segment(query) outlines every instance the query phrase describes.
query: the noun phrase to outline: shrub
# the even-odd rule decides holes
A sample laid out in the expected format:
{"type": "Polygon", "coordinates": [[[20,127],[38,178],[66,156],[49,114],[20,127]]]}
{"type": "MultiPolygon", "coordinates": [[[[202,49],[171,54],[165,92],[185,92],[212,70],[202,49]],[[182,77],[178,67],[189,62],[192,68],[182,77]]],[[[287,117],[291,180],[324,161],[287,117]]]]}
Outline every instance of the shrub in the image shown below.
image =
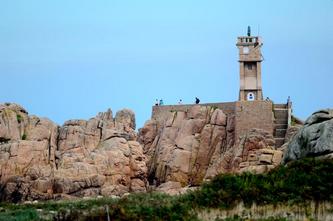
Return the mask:
{"type": "Polygon", "coordinates": [[[17,122],[20,123],[23,121],[23,117],[19,114],[16,114],[17,122]]]}
{"type": "Polygon", "coordinates": [[[203,185],[201,189],[190,194],[193,196],[189,196],[193,205],[198,207],[229,208],[240,201],[244,202],[246,206],[251,206],[254,202],[258,205],[284,203],[284,202],[299,203],[306,201],[333,201],[333,161],[320,161],[313,159],[305,159],[305,160],[293,162],[287,167],[281,166],[266,174],[256,175],[247,173],[240,175],[218,175],[210,182],[203,185]]]}

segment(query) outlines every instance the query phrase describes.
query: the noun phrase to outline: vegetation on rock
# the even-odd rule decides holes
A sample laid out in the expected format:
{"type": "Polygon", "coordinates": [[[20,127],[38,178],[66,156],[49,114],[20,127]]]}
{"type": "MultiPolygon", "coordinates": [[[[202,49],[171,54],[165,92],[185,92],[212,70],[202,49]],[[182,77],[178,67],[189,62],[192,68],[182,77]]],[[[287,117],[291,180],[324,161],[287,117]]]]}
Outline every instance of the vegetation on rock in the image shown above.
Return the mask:
{"type": "Polygon", "coordinates": [[[23,117],[19,114],[16,114],[17,122],[20,123],[23,121],[23,117]]]}

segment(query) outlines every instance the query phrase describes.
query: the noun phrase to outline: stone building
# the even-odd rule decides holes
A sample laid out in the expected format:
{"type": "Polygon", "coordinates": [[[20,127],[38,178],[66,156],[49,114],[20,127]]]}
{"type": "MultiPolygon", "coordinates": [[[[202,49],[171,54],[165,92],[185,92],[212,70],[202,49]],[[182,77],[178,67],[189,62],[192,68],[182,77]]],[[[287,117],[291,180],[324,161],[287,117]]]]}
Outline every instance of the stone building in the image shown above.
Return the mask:
{"type": "Polygon", "coordinates": [[[247,101],[258,100],[263,100],[262,86],[261,75],[261,66],[262,58],[261,49],[262,43],[260,37],[256,36],[251,36],[250,29],[247,36],[238,37],[237,46],[239,50],[240,80],[240,85],[239,100],[242,101],[249,100],[247,101]]]}
{"type": "MultiPolygon", "coordinates": [[[[280,147],[284,142],[286,133],[291,117],[291,101],[284,104],[276,104],[269,100],[263,100],[263,96],[261,76],[261,62],[263,61],[261,53],[262,42],[260,36],[252,36],[249,30],[248,35],[244,36],[238,37],[236,46],[239,48],[239,71],[240,79],[239,100],[234,102],[226,102],[199,104],[203,106],[210,106],[221,109],[229,117],[234,117],[234,128],[236,140],[253,128],[262,129],[274,136],[276,147],[280,147]]],[[[167,105],[163,106],[154,106],[152,110],[152,119],[162,122],[167,119],[171,112],[180,111],[186,112],[192,105],[167,105]]]]}

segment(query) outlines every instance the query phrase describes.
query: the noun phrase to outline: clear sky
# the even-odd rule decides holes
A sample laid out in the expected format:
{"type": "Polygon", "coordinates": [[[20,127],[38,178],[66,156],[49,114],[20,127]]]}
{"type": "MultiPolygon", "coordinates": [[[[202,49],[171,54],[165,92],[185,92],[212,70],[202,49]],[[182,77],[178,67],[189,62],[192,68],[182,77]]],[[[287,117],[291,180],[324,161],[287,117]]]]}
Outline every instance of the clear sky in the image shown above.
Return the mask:
{"type": "Polygon", "coordinates": [[[165,104],[176,104],[180,98],[186,103],[193,103],[196,95],[204,102],[224,102],[237,100],[239,88],[238,51],[235,45],[237,36],[245,35],[247,26],[251,25],[253,34],[262,36],[264,42],[263,49],[263,93],[275,102],[286,102],[289,95],[294,103],[294,114],[303,119],[318,109],[332,107],[333,95],[333,0],[200,0],[31,0],[0,0],[0,102],[14,102],[22,105],[32,114],[49,118],[59,124],[69,119],[87,119],[110,107],[114,112],[123,108],[129,108],[136,112],[137,127],[142,127],[145,121],[150,118],[152,106],[157,98],[163,98],[165,104]]]}

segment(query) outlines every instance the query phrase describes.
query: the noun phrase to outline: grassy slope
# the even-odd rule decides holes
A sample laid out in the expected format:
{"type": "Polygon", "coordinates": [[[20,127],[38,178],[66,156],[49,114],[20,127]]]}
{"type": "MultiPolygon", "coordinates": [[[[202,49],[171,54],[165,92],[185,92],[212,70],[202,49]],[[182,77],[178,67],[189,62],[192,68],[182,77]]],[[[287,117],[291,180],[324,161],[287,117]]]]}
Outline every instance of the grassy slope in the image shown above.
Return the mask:
{"type": "Polygon", "coordinates": [[[234,175],[229,174],[217,176],[210,182],[203,185],[200,189],[181,196],[173,197],[162,194],[153,193],[143,194],[133,194],[118,200],[111,199],[107,198],[92,200],[49,202],[32,205],[24,205],[0,204],[0,220],[38,220],[41,213],[48,214],[44,218],[50,218],[54,215],[48,211],[57,211],[58,218],[65,220],[95,220],[106,219],[106,207],[108,207],[110,220],[197,220],[195,211],[198,209],[213,208],[219,208],[226,209],[231,208],[242,200],[248,207],[254,203],[261,205],[285,203],[291,205],[312,201],[322,202],[327,201],[333,202],[333,161],[319,161],[312,159],[307,159],[295,162],[286,167],[279,167],[267,174],[257,175],[250,174],[234,175]],[[37,209],[42,209],[44,212],[37,212],[37,209]]]}

